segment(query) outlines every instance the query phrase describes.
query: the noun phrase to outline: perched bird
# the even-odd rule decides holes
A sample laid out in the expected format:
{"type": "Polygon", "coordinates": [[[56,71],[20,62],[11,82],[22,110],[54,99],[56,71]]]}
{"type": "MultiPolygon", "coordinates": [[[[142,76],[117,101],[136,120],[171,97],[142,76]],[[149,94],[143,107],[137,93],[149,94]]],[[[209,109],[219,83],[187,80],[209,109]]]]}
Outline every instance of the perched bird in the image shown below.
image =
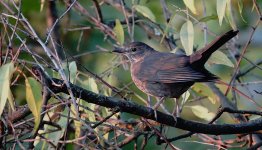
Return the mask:
{"type": "Polygon", "coordinates": [[[192,86],[196,82],[207,82],[214,81],[219,78],[205,69],[204,65],[213,52],[214,52],[224,44],[232,38],[237,35],[238,31],[232,30],[218,37],[208,45],[189,56],[165,52],[159,52],[154,49],[146,44],[141,42],[133,42],[124,47],[117,47],[112,51],[114,52],[123,54],[128,57],[131,64],[131,73],[132,79],[137,87],[144,92],[150,95],[161,98],[178,98],[192,86]]]}

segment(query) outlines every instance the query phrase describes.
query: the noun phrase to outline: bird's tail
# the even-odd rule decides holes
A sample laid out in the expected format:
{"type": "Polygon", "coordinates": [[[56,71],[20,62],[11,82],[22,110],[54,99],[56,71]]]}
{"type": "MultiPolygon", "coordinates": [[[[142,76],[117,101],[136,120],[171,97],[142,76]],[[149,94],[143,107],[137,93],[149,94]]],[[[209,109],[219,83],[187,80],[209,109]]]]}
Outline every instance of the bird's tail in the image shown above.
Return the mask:
{"type": "Polygon", "coordinates": [[[196,56],[190,58],[194,58],[196,60],[190,60],[194,63],[198,65],[204,65],[213,52],[214,52],[227,42],[231,39],[236,36],[239,31],[238,30],[236,31],[231,30],[226,33],[218,37],[206,46],[200,50],[199,50],[194,54],[192,54],[196,56]]]}

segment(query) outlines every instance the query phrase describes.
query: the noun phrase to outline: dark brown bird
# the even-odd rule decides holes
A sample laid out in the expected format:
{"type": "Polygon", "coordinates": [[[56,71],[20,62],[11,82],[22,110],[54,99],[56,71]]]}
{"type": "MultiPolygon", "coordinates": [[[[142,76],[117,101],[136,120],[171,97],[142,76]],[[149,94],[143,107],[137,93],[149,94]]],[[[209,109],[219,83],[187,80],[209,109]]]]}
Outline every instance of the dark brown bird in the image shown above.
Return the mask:
{"type": "Polygon", "coordinates": [[[196,82],[207,82],[214,81],[219,78],[205,69],[204,65],[213,52],[214,52],[224,44],[232,38],[237,35],[238,31],[231,30],[215,39],[215,40],[200,50],[189,56],[163,52],[159,52],[155,50],[151,47],[144,43],[140,42],[133,42],[123,48],[115,48],[114,52],[121,53],[127,56],[130,61],[131,65],[131,75],[134,82],[137,87],[144,92],[150,95],[162,98],[166,97],[173,98],[178,98],[186,91],[196,82]]]}

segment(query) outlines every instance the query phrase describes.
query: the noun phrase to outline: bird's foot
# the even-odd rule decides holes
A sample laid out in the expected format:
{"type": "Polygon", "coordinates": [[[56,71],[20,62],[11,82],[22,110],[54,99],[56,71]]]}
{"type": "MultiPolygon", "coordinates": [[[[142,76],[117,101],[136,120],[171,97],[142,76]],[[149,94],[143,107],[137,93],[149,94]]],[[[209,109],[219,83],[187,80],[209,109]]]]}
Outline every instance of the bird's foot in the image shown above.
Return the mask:
{"type": "Polygon", "coordinates": [[[180,116],[180,114],[177,110],[177,108],[174,112],[173,110],[172,116],[174,120],[175,124],[173,125],[176,126],[178,116],[179,118],[180,116]]]}
{"type": "Polygon", "coordinates": [[[153,107],[153,109],[157,110],[157,109],[163,102],[165,98],[163,96],[153,107]]]}
{"type": "Polygon", "coordinates": [[[155,116],[156,121],[158,121],[157,114],[157,110],[153,109],[154,113],[154,118],[155,116]]]}
{"type": "Polygon", "coordinates": [[[158,120],[157,117],[157,111],[158,107],[162,104],[165,98],[164,97],[160,98],[160,100],[151,108],[154,110],[154,114],[156,121],[158,120]]]}

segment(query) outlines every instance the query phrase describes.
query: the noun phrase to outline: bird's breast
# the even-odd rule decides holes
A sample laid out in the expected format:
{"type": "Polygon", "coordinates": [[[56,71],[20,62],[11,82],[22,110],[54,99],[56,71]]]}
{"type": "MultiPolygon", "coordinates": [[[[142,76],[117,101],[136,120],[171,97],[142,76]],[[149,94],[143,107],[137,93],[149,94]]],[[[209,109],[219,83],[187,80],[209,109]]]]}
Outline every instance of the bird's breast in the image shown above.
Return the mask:
{"type": "Polygon", "coordinates": [[[141,73],[140,69],[141,65],[139,64],[131,64],[131,70],[130,68],[131,72],[131,77],[133,81],[138,88],[144,92],[146,92],[145,85],[145,81],[142,81],[140,77],[142,75],[138,74],[141,73]]]}

